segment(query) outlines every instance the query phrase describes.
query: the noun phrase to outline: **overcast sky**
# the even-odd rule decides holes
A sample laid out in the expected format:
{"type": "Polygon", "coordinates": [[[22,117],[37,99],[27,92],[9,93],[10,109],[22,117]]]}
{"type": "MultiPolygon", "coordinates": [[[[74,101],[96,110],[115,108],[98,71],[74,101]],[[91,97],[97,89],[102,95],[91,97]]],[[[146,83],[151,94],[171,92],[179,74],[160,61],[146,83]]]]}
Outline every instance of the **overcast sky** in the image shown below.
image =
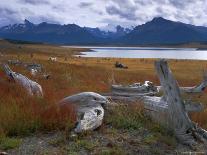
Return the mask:
{"type": "Polygon", "coordinates": [[[154,17],[160,16],[172,20],[179,21],[191,24],[198,25],[203,25],[207,26],[207,0],[0,0],[0,27],[8,24],[19,23],[23,22],[24,19],[27,19],[37,24],[44,21],[52,23],[57,23],[64,24],[75,23],[81,26],[100,27],[104,26],[108,24],[115,25],[121,25],[126,27],[138,25],[150,20],[154,17]]]}

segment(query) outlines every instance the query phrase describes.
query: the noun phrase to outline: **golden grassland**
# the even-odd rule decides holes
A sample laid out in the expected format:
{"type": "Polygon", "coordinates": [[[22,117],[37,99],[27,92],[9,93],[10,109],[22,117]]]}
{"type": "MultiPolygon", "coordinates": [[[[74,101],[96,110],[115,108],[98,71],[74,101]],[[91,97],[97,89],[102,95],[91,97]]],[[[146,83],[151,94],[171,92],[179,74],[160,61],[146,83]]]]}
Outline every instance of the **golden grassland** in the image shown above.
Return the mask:
{"type": "MultiPolygon", "coordinates": [[[[61,111],[57,107],[56,103],[64,97],[77,93],[85,91],[91,91],[101,93],[110,91],[110,86],[114,81],[118,84],[129,84],[137,82],[143,82],[148,79],[158,85],[160,84],[154,69],[154,59],[132,59],[98,58],[88,58],[72,57],[73,54],[86,50],[86,49],[63,48],[63,47],[48,45],[16,44],[12,44],[5,41],[0,41],[0,62],[3,63],[10,59],[19,60],[26,62],[33,62],[42,64],[44,68],[44,72],[51,74],[51,78],[47,80],[38,75],[34,77],[30,75],[30,72],[21,66],[9,66],[15,71],[27,76],[33,80],[38,82],[43,88],[44,94],[44,99],[29,97],[24,90],[16,84],[8,80],[2,70],[0,68],[0,135],[8,136],[16,136],[28,134],[37,131],[48,131],[66,128],[70,128],[72,123],[75,119],[74,110],[74,106],[69,110],[61,111]],[[113,64],[117,61],[122,62],[130,68],[128,69],[116,69],[113,64]],[[50,56],[57,57],[57,62],[52,62],[48,61],[50,56]]],[[[203,69],[207,69],[207,61],[170,60],[169,63],[172,70],[180,86],[193,86],[202,81],[203,69]]],[[[193,120],[203,127],[207,129],[207,109],[203,112],[190,115],[193,120]]],[[[193,100],[202,102],[205,106],[207,102],[207,92],[201,95],[188,96],[193,100]]]]}

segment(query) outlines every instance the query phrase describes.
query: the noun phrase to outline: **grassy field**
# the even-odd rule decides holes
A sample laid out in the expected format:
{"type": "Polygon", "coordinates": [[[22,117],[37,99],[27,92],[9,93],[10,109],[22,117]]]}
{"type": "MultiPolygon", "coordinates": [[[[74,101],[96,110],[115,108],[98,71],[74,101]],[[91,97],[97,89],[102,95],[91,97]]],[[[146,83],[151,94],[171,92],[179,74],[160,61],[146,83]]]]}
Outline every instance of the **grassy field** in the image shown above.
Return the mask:
{"type": "MultiPolygon", "coordinates": [[[[153,81],[156,85],[160,85],[154,69],[154,59],[132,59],[98,58],[88,58],[72,57],[73,54],[86,50],[87,49],[76,49],[59,47],[50,45],[12,44],[2,40],[0,43],[0,62],[3,63],[9,60],[20,60],[23,62],[32,62],[42,64],[44,68],[44,72],[50,74],[51,78],[47,80],[40,75],[32,76],[28,70],[21,66],[9,65],[13,70],[27,76],[33,80],[38,82],[43,88],[44,98],[35,98],[28,96],[24,90],[16,84],[8,80],[2,70],[0,68],[0,139],[6,139],[9,137],[30,135],[31,133],[61,130],[70,130],[75,119],[74,109],[64,112],[57,108],[56,103],[64,97],[77,93],[85,91],[92,91],[100,93],[109,92],[112,83],[123,84],[129,84],[137,82],[143,82],[146,80],[153,81]],[[122,62],[130,68],[128,69],[116,69],[113,64],[117,61],[122,62]],[[57,57],[57,62],[48,61],[49,57],[57,57]]],[[[203,70],[207,68],[207,61],[170,60],[169,63],[172,70],[180,86],[193,86],[202,81],[203,70]]],[[[115,112],[120,119],[114,118],[107,120],[119,128],[135,128],[134,126],[139,126],[140,122],[125,120],[125,124],[120,123],[126,118],[120,118],[124,114],[115,112]]],[[[192,119],[204,128],[207,129],[207,109],[204,112],[191,114],[192,119]]],[[[199,101],[206,105],[207,101],[206,91],[202,95],[187,96],[194,101],[199,101]]],[[[20,142],[8,139],[9,142],[15,146],[20,142]]],[[[149,137],[146,141],[150,143],[157,137],[149,137]]],[[[136,119],[141,118],[136,116],[130,116],[136,119]]],[[[0,150],[3,142],[0,141],[0,150]]],[[[142,121],[141,124],[142,126],[145,121],[142,121]]]]}

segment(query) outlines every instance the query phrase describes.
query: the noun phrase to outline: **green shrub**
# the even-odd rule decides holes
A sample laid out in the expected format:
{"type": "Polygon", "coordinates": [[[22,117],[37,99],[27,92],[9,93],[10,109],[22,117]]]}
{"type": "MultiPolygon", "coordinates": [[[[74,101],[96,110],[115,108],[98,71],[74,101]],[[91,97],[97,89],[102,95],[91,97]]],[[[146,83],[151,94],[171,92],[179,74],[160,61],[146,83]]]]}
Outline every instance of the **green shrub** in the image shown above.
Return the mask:
{"type": "Polygon", "coordinates": [[[0,149],[2,150],[6,150],[13,149],[19,147],[21,143],[21,139],[15,138],[4,137],[0,137],[0,149]]]}
{"type": "Polygon", "coordinates": [[[127,105],[128,106],[124,105],[116,106],[115,108],[111,110],[109,115],[107,116],[106,121],[106,122],[119,129],[119,128],[123,129],[132,130],[136,130],[142,127],[144,122],[148,119],[143,115],[143,107],[141,103],[135,103],[137,104],[127,105]]]}

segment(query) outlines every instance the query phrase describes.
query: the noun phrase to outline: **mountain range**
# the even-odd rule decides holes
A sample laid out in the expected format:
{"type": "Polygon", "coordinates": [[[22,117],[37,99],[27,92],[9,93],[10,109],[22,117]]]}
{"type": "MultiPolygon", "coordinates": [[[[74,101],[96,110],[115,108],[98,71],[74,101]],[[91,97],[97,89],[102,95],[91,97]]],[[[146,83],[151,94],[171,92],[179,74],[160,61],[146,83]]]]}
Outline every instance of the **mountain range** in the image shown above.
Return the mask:
{"type": "Polygon", "coordinates": [[[177,44],[193,42],[207,42],[207,27],[201,26],[196,26],[179,22],[172,21],[165,19],[161,17],[158,17],[144,24],[137,26],[132,29],[124,28],[118,25],[116,28],[116,31],[104,31],[99,28],[81,27],[75,24],[62,25],[56,24],[52,24],[44,22],[39,24],[34,24],[26,19],[23,24],[17,24],[5,26],[0,28],[0,38],[17,40],[35,42],[41,42],[54,44],[77,45],[99,45],[103,44],[118,45],[128,45],[165,44],[177,44]]]}

